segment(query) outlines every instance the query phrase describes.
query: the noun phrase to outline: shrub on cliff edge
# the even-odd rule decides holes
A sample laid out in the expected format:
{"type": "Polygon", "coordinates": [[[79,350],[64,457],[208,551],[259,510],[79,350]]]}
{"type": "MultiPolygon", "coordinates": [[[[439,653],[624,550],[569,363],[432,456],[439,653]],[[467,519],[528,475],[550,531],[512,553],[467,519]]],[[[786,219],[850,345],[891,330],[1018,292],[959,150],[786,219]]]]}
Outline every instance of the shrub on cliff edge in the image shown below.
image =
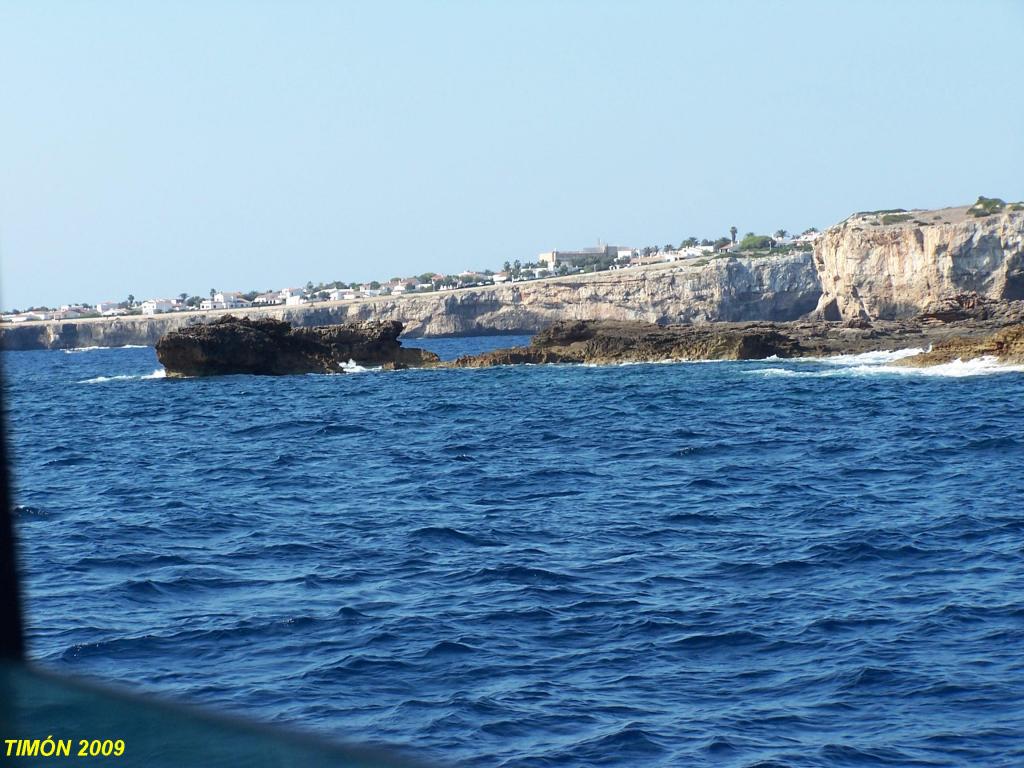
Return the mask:
{"type": "Polygon", "coordinates": [[[1006,205],[1004,200],[997,198],[987,198],[980,195],[976,203],[968,209],[968,213],[976,217],[982,217],[1003,211],[1006,205]]]}

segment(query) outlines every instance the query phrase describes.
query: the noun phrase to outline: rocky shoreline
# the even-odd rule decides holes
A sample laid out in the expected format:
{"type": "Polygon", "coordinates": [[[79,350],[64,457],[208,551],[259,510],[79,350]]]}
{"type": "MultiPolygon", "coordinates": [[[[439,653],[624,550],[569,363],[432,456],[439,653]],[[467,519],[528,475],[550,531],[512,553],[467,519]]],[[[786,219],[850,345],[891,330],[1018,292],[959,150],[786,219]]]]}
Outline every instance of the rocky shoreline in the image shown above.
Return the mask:
{"type": "Polygon", "coordinates": [[[535,335],[529,346],[500,349],[443,363],[430,351],[403,347],[398,339],[403,329],[400,322],[369,322],[294,329],[284,321],[232,317],[167,333],[156,345],[158,358],[171,377],[203,376],[239,373],[275,375],[307,373],[342,373],[349,363],[393,369],[411,367],[478,368],[503,365],[568,363],[589,364],[816,357],[917,348],[929,351],[899,361],[902,366],[925,366],[989,356],[1008,364],[1024,363],[1024,301],[994,302],[972,294],[950,298],[911,320],[873,321],[861,319],[842,322],[807,320],[788,323],[709,323],[698,325],[662,325],[638,321],[590,320],[556,322],[535,335]]]}
{"type": "Polygon", "coordinates": [[[805,357],[825,357],[918,348],[929,351],[900,360],[898,364],[908,366],[938,365],[960,359],[967,360],[990,356],[1005,364],[1024,364],[1024,323],[1002,327],[986,321],[959,321],[945,324],[879,323],[866,328],[833,323],[787,323],[711,324],[699,326],[659,326],[650,324],[603,321],[580,321],[572,323],[558,323],[536,335],[529,346],[498,350],[457,359],[451,367],[476,368],[502,365],[559,363],[608,364],[678,361],[789,359],[805,357]]]}

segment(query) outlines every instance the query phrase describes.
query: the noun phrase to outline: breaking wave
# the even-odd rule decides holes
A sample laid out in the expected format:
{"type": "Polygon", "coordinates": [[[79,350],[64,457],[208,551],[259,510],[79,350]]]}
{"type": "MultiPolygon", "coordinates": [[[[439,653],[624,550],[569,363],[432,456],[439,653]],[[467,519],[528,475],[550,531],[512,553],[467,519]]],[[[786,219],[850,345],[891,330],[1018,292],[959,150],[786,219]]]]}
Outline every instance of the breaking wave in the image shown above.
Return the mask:
{"type": "Polygon", "coordinates": [[[60,350],[65,354],[74,354],[104,350],[125,349],[143,349],[147,348],[146,345],[123,345],[121,346],[90,346],[71,348],[60,350]]]}
{"type": "Polygon", "coordinates": [[[144,374],[104,376],[99,376],[79,381],[76,383],[83,384],[95,384],[116,381],[145,380],[161,379],[166,378],[166,370],[160,367],[149,374],[144,374]]]}
{"type": "Polygon", "coordinates": [[[361,373],[368,372],[371,370],[379,370],[364,367],[355,362],[355,361],[351,359],[346,363],[340,364],[340,368],[346,373],[361,373]]]}
{"type": "Polygon", "coordinates": [[[777,361],[795,365],[791,367],[771,367],[748,370],[747,374],[765,377],[800,378],[819,378],[873,376],[938,377],[956,378],[1024,372],[1024,365],[1001,364],[995,356],[985,356],[965,361],[957,360],[940,365],[917,367],[892,365],[897,361],[913,357],[924,352],[920,347],[893,351],[881,351],[839,356],[798,358],[783,361],[778,358],[768,358],[773,362],[777,361]],[[806,364],[815,364],[828,367],[806,370],[806,364]]]}
{"type": "Polygon", "coordinates": [[[924,353],[927,350],[917,347],[886,351],[872,351],[856,354],[837,355],[824,357],[813,357],[797,358],[793,361],[817,362],[834,365],[845,366],[882,365],[924,353]]]}

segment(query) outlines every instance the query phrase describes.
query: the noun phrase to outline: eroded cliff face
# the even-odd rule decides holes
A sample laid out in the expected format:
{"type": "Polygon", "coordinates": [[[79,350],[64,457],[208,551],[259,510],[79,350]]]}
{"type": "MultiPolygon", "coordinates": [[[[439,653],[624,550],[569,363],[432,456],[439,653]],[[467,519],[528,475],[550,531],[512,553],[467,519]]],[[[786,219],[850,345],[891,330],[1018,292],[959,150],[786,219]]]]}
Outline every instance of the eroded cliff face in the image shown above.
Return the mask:
{"type": "Polygon", "coordinates": [[[407,336],[454,335],[493,332],[535,332],[558,320],[637,320],[662,323],[708,322],[716,320],[795,319],[812,310],[818,302],[820,290],[809,254],[751,259],[717,259],[702,267],[672,266],[659,269],[610,271],[578,277],[493,286],[474,290],[423,295],[345,305],[349,319],[394,319],[405,323],[407,336]]]}
{"type": "Polygon", "coordinates": [[[824,232],[815,251],[815,266],[821,279],[822,295],[818,310],[825,319],[893,319],[914,316],[947,297],[971,292],[995,300],[1024,300],[1024,211],[1008,211],[980,218],[969,216],[965,207],[933,211],[911,211],[907,220],[886,224],[884,214],[857,214],[824,232]]]}
{"type": "MultiPolygon", "coordinates": [[[[287,321],[298,327],[371,320],[402,322],[409,337],[493,333],[536,332],[558,320],[638,320],[661,323],[796,319],[816,308],[821,292],[810,253],[770,257],[715,259],[702,266],[680,264],[442,292],[350,302],[250,310],[231,310],[233,314],[254,317],[264,316],[287,321]]],[[[26,324],[2,329],[2,345],[8,349],[70,348],[93,346],[154,345],[163,334],[199,322],[207,322],[225,313],[187,313],[170,315],[26,324]]]]}

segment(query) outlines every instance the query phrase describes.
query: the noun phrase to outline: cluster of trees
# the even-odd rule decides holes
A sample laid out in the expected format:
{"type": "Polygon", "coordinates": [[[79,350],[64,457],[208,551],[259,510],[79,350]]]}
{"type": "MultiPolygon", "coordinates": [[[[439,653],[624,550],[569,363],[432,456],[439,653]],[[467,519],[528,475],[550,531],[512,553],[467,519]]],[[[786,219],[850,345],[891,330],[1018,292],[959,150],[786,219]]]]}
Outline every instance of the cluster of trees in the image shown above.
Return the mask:
{"type": "Polygon", "coordinates": [[[739,244],[740,250],[752,250],[769,249],[774,246],[775,241],[772,237],[765,235],[757,235],[752,232],[747,232],[739,244]]]}
{"type": "MultiPolygon", "coordinates": [[[[532,279],[539,278],[538,271],[543,270],[547,271],[548,268],[540,263],[536,263],[528,262],[524,264],[519,259],[512,262],[505,261],[502,267],[502,271],[510,276],[513,280],[532,279]]],[[[570,267],[565,264],[561,264],[553,271],[557,274],[564,275],[569,273],[570,267]]]]}
{"type": "Polygon", "coordinates": [[[52,312],[56,310],[47,306],[46,306],[29,306],[24,311],[16,308],[9,310],[10,314],[19,314],[35,312],[52,312]]]}
{"type": "MultiPolygon", "coordinates": [[[[764,235],[759,235],[753,232],[747,232],[739,244],[739,249],[744,251],[751,250],[759,250],[772,249],[778,246],[780,241],[784,240],[789,237],[790,233],[786,230],[780,228],[774,232],[774,236],[764,235]]],[[[807,234],[819,231],[813,227],[804,231],[802,234],[807,234]]],[[[782,248],[788,248],[793,247],[785,244],[782,248]]]]}

